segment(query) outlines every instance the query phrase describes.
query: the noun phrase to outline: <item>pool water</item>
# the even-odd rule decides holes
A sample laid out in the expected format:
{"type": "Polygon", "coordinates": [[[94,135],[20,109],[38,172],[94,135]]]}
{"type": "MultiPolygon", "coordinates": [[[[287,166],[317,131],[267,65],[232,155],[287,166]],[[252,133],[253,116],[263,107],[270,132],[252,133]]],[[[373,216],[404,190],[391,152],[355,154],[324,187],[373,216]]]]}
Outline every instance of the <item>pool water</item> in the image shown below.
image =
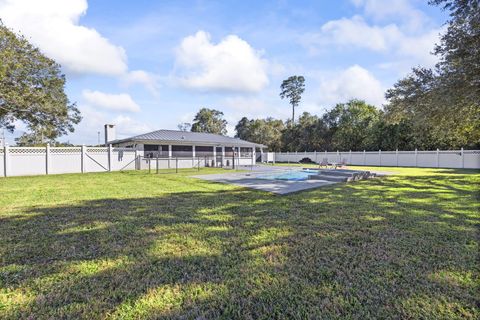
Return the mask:
{"type": "Polygon", "coordinates": [[[260,179],[273,180],[280,180],[297,181],[301,181],[308,180],[309,175],[313,175],[318,174],[318,170],[303,170],[299,171],[295,171],[279,172],[279,173],[260,175],[256,177],[260,179]]]}

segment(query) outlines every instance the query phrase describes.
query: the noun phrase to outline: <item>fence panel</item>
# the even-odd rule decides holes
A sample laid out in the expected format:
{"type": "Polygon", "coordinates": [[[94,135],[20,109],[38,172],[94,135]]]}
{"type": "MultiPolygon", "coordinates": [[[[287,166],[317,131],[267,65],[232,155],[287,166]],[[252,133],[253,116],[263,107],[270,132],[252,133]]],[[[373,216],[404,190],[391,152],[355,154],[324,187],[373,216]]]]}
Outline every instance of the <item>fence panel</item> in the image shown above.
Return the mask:
{"type": "Polygon", "coordinates": [[[451,151],[441,151],[439,155],[439,167],[452,168],[462,168],[462,160],[461,151],[459,150],[453,150],[451,151]]]}
{"type": "Polygon", "coordinates": [[[399,151],[398,156],[398,166],[413,167],[417,166],[416,165],[415,155],[415,151],[399,151]]]}
{"type": "Polygon", "coordinates": [[[420,167],[436,167],[438,166],[437,161],[437,152],[435,151],[417,151],[417,166],[420,167]]]}
{"type": "Polygon", "coordinates": [[[8,173],[11,176],[33,175],[37,175],[46,174],[46,148],[38,147],[15,147],[13,148],[9,148],[8,161],[9,162],[8,173]]]}
{"type": "Polygon", "coordinates": [[[87,147],[86,154],[86,172],[103,172],[108,171],[108,148],[104,147],[87,147]]]}
{"type": "Polygon", "coordinates": [[[55,174],[70,173],[80,173],[82,168],[81,167],[82,163],[81,158],[81,147],[67,147],[63,148],[50,148],[50,158],[49,173],[55,174]]]}
{"type": "Polygon", "coordinates": [[[274,162],[295,163],[300,161],[304,158],[309,158],[313,161],[319,163],[325,159],[329,162],[339,162],[345,160],[347,164],[356,165],[391,166],[418,167],[423,167],[460,168],[467,168],[480,169],[480,150],[470,150],[418,151],[382,151],[352,152],[310,152],[274,153],[273,157],[269,156],[262,159],[265,162],[274,162]]]}
{"type": "Polygon", "coordinates": [[[464,158],[463,162],[464,164],[464,168],[480,168],[480,151],[478,150],[465,150],[464,153],[464,158]]]}
{"type": "Polygon", "coordinates": [[[135,160],[136,154],[135,150],[124,148],[115,148],[112,150],[111,165],[111,171],[128,170],[135,170],[135,160]]]}

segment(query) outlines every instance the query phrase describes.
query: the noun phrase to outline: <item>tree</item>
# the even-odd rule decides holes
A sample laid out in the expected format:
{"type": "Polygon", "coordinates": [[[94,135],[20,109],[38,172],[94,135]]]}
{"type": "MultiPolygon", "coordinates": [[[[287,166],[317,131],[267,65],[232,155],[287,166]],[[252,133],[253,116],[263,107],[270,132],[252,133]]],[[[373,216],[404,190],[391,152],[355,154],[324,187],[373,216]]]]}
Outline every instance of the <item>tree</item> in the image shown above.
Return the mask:
{"type": "Polygon", "coordinates": [[[192,126],[190,123],[188,123],[184,122],[186,123],[181,123],[177,126],[180,131],[190,131],[192,126]]]}
{"type": "Polygon", "coordinates": [[[477,0],[431,0],[430,4],[442,6],[444,10],[450,10],[450,17],[446,33],[441,36],[440,42],[436,47],[434,53],[440,60],[434,69],[421,68],[414,68],[411,74],[397,82],[385,95],[389,102],[385,107],[386,117],[390,123],[399,123],[406,120],[411,122],[416,147],[423,148],[443,148],[476,147],[480,146],[480,19],[480,6],[477,0]]]}
{"type": "Polygon", "coordinates": [[[305,89],[305,80],[303,76],[298,76],[294,75],[296,76],[291,76],[287,79],[282,82],[281,86],[281,90],[280,97],[283,99],[288,98],[289,102],[292,107],[292,120],[291,124],[293,125],[295,122],[295,109],[299,104],[301,100],[301,96],[305,89]]]}
{"type": "Polygon", "coordinates": [[[23,147],[40,147],[45,146],[49,144],[54,147],[70,147],[75,145],[68,142],[59,142],[53,139],[46,139],[41,137],[45,137],[45,133],[35,132],[28,132],[23,134],[19,138],[15,138],[16,146],[23,147]]]}
{"type": "Polygon", "coordinates": [[[271,118],[250,120],[244,116],[235,127],[236,133],[235,137],[257,143],[267,145],[270,151],[282,151],[282,144],[281,140],[284,127],[283,121],[271,118]]]}
{"type": "Polygon", "coordinates": [[[328,134],[328,129],[324,121],[316,115],[312,115],[305,111],[300,117],[298,123],[292,126],[288,126],[283,132],[282,140],[285,151],[308,151],[325,150],[329,147],[327,138],[328,134]]]}
{"type": "Polygon", "coordinates": [[[379,111],[372,105],[367,105],[364,101],[355,99],[345,103],[337,104],[333,109],[325,114],[324,119],[329,128],[331,136],[331,143],[333,148],[339,150],[350,150],[354,151],[365,150],[369,150],[375,148],[370,143],[373,132],[374,125],[379,121],[379,111]]]}
{"type": "Polygon", "coordinates": [[[74,124],[80,123],[81,117],[79,111],[74,104],[70,103],[64,91],[65,83],[65,77],[61,72],[60,65],[40,52],[38,48],[31,45],[23,36],[15,34],[0,22],[0,127],[4,127],[13,132],[15,128],[14,123],[19,120],[26,124],[32,134],[42,133],[44,139],[53,140],[58,137],[74,131],[74,124]]]}
{"type": "Polygon", "coordinates": [[[194,132],[201,132],[217,134],[226,135],[227,131],[226,129],[227,121],[223,119],[223,112],[214,109],[202,108],[196,115],[194,119],[194,123],[192,124],[191,131],[194,132]]]}
{"type": "Polygon", "coordinates": [[[242,118],[237,124],[235,127],[235,133],[236,131],[235,137],[240,139],[249,141],[250,140],[251,132],[251,125],[253,124],[254,120],[250,120],[246,117],[242,117],[242,118]]]}

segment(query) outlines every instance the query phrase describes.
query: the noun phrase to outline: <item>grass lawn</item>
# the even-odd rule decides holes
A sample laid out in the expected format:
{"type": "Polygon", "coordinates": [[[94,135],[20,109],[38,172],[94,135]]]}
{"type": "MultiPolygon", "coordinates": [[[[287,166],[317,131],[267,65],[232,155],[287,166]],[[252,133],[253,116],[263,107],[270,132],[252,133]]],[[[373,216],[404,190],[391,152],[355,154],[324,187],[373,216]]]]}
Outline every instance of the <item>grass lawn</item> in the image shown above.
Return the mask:
{"type": "MultiPolygon", "coordinates": [[[[142,172],[126,172],[7,178],[0,178],[0,319],[104,319],[178,318],[183,319],[333,319],[401,318],[406,319],[476,319],[480,318],[479,299],[480,172],[443,169],[381,168],[399,173],[395,176],[335,185],[285,196],[193,179],[187,176],[198,172],[159,175],[142,172]]],[[[203,168],[201,173],[225,171],[203,168]]]]}

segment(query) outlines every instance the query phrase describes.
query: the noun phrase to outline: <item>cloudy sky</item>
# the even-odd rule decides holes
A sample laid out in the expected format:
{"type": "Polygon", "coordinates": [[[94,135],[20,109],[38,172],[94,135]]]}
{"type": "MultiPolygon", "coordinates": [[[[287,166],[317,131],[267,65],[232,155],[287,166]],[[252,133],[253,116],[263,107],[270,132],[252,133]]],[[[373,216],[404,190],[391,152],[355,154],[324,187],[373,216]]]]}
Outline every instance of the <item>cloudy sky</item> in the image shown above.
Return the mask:
{"type": "MultiPolygon", "coordinates": [[[[306,91],[297,115],[304,111],[320,114],[338,102],[357,97],[380,107],[384,101],[384,91],[414,66],[432,66],[436,60],[430,53],[442,30],[447,16],[437,8],[428,6],[425,0],[419,0],[257,1],[180,1],[58,0],[0,0],[0,17],[7,26],[22,33],[47,55],[60,63],[67,77],[67,93],[71,102],[76,102],[84,117],[74,133],[61,139],[80,144],[97,143],[97,132],[101,131],[104,123],[117,124],[117,136],[124,137],[162,128],[177,129],[177,123],[190,122],[200,106],[222,110],[229,123],[229,134],[234,134],[233,127],[242,116],[288,118],[292,112],[287,102],[279,98],[279,87],[283,79],[295,74],[306,76],[306,91]]],[[[17,136],[23,128],[19,123],[17,136]]],[[[11,144],[14,137],[8,134],[11,144]]]]}

